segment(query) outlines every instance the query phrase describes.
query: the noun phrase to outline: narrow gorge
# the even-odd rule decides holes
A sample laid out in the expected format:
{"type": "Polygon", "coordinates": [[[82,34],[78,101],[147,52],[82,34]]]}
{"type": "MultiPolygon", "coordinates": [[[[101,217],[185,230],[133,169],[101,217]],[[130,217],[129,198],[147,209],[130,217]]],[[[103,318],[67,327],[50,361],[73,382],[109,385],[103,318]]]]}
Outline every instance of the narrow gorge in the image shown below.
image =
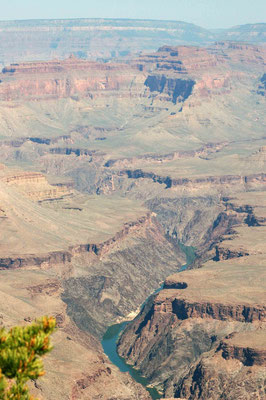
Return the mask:
{"type": "Polygon", "coordinates": [[[4,65],[0,78],[0,289],[2,301],[0,305],[0,326],[9,327],[30,322],[41,315],[56,316],[58,329],[54,336],[54,350],[45,360],[46,376],[30,384],[33,394],[42,400],[148,400],[152,398],[199,400],[264,400],[265,394],[265,295],[266,171],[264,74],[266,58],[265,46],[234,41],[217,41],[213,43],[206,39],[205,46],[158,44],[158,50],[110,57],[108,39],[104,50],[88,60],[64,51],[59,59],[46,58],[42,61],[19,61],[4,65]]]}

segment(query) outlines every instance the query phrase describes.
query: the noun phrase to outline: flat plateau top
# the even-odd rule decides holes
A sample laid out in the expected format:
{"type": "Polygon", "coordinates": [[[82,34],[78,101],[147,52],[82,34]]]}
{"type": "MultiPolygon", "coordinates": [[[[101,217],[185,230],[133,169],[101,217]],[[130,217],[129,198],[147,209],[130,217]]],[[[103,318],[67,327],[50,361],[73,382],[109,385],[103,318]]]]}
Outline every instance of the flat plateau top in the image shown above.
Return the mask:
{"type": "Polygon", "coordinates": [[[236,258],[223,261],[217,263],[213,261],[207,262],[203,268],[181,272],[173,275],[167,278],[166,282],[170,283],[184,282],[188,285],[186,289],[166,289],[161,291],[157,296],[157,300],[163,301],[169,298],[180,298],[199,303],[210,302],[214,304],[239,305],[243,304],[257,306],[255,305],[264,306],[266,303],[266,262],[264,253],[258,255],[236,258]]]}
{"type": "Polygon", "coordinates": [[[36,201],[32,201],[29,197],[36,189],[38,195],[41,191],[56,188],[42,182],[31,184],[32,192],[25,192],[26,185],[17,184],[10,186],[0,181],[0,243],[1,257],[8,257],[21,256],[29,254],[40,255],[55,251],[67,250],[71,246],[86,244],[99,244],[115,236],[116,233],[121,231],[126,223],[133,223],[149,212],[137,202],[117,196],[97,196],[81,195],[74,192],[68,197],[53,200],[40,204],[36,201]]]}
{"type": "Polygon", "coordinates": [[[252,348],[257,349],[266,349],[266,337],[265,330],[260,329],[256,331],[251,333],[249,332],[241,332],[234,335],[231,338],[223,340],[230,345],[237,345],[235,346],[246,348],[250,346],[251,338],[252,335],[252,348]]]}

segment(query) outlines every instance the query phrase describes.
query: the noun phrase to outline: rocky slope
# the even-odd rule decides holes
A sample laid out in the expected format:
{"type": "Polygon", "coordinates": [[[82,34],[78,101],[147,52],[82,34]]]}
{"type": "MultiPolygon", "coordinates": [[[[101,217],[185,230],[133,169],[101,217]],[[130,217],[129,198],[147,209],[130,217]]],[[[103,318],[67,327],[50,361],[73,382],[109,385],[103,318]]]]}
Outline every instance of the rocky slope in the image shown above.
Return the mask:
{"type": "Polygon", "coordinates": [[[221,36],[223,36],[223,40],[233,40],[249,42],[261,41],[262,43],[265,39],[265,24],[263,23],[259,23],[255,24],[247,24],[233,27],[228,29],[223,32],[221,32],[221,36]]]}
{"type": "Polygon", "coordinates": [[[148,393],[128,376],[122,374],[106,360],[102,352],[98,339],[110,324],[121,321],[138,308],[152,291],[157,288],[167,273],[176,271],[183,260],[182,252],[166,240],[162,230],[152,214],[140,204],[118,197],[103,199],[86,196],[73,191],[58,197],[57,193],[44,201],[43,194],[49,185],[43,175],[8,169],[3,167],[1,171],[1,256],[0,261],[1,289],[5,301],[0,304],[1,323],[7,326],[20,323],[25,323],[43,314],[51,314],[57,317],[59,329],[55,336],[56,351],[46,360],[47,375],[35,388],[39,396],[51,399],[95,399],[99,397],[107,399],[150,399],[148,393]],[[66,348],[69,355],[66,359],[66,348]]]}
{"type": "Polygon", "coordinates": [[[102,63],[90,62],[78,59],[71,55],[69,58],[63,61],[49,61],[45,63],[31,63],[13,64],[9,67],[4,68],[1,75],[0,96],[1,100],[15,100],[20,98],[34,100],[38,98],[55,98],[77,96],[91,97],[97,93],[98,94],[102,91],[118,91],[121,97],[124,87],[129,88],[132,81],[136,74],[136,68],[130,67],[122,64],[112,65],[102,63]]]}
{"type": "Polygon", "coordinates": [[[51,355],[45,359],[45,365],[46,375],[37,382],[31,382],[31,391],[41,399],[96,399],[100,396],[104,399],[128,400],[139,399],[146,400],[151,399],[141,385],[137,384],[126,374],[121,374],[117,368],[103,355],[99,342],[90,334],[80,330],[67,316],[66,307],[61,298],[62,288],[61,282],[52,269],[44,271],[30,269],[24,270],[0,271],[1,278],[0,291],[5,300],[4,304],[1,304],[0,325],[10,327],[16,324],[26,324],[42,314],[51,314],[56,317],[59,328],[53,337],[53,343],[55,347],[51,355]]]}
{"type": "Polygon", "coordinates": [[[182,383],[182,388],[178,391],[177,395],[184,396],[187,398],[206,398],[215,399],[220,397],[230,399],[241,398],[241,396],[247,399],[252,399],[257,398],[262,400],[265,396],[264,384],[265,366],[265,332],[261,330],[252,333],[252,345],[250,339],[251,334],[241,333],[230,335],[224,340],[214,353],[212,357],[202,357],[201,361],[193,367],[182,383]],[[232,335],[237,344],[230,344],[232,335]],[[206,382],[212,380],[212,387],[206,382]],[[244,339],[248,336],[248,340],[244,339]]]}
{"type": "MultiPolygon", "coordinates": [[[[221,368],[215,379],[218,396],[228,396],[231,390],[235,397],[253,393],[259,398],[264,354],[258,346],[260,331],[264,333],[263,269],[265,265],[265,97],[260,94],[265,65],[265,50],[261,46],[232,42],[218,42],[207,47],[162,45],[157,52],[128,58],[126,62],[90,62],[73,57],[44,62],[14,62],[4,68],[0,78],[0,159],[9,167],[0,166],[0,228],[1,290],[9,300],[0,304],[5,324],[24,323],[41,313],[52,313],[57,316],[60,327],[56,341],[58,352],[47,359],[47,380],[40,384],[44,398],[145,399],[148,395],[127,376],[121,374],[107,362],[100,349],[98,339],[109,325],[131,317],[150,293],[170,274],[175,273],[185,261],[180,242],[197,248],[197,259],[191,267],[203,267],[167,278],[164,291],[149,302],[121,340],[120,352],[139,368],[167,396],[211,399],[214,395],[208,385],[213,365],[218,362],[221,368]],[[237,386],[233,387],[233,367],[238,364],[237,386]],[[253,392],[240,386],[241,381],[253,388],[253,392]],[[245,333],[252,332],[253,341],[249,343],[245,333]]],[[[36,27],[32,21],[31,34],[37,36],[36,27]]],[[[13,25],[10,40],[18,33],[13,25]]],[[[72,34],[77,27],[72,20],[72,34]]],[[[42,29],[53,22],[43,22],[42,29]]]]}
{"type": "Polygon", "coordinates": [[[169,175],[168,166],[184,157],[190,162],[190,156],[199,159],[213,159],[216,153],[223,153],[223,149],[237,151],[237,142],[248,140],[263,139],[264,99],[258,88],[264,72],[265,54],[263,47],[224,42],[215,44],[205,49],[194,47],[161,47],[155,54],[145,54],[127,63],[95,63],[71,57],[63,61],[19,63],[4,68],[0,78],[0,134],[0,156],[10,162],[32,164],[46,172],[54,170],[56,175],[73,173],[73,167],[90,175],[97,167],[126,165],[126,169],[133,170],[151,166],[152,172],[163,177],[169,175]],[[251,109],[256,103],[256,113],[244,111],[251,109]],[[68,160],[58,154],[73,157],[68,160]]]}
{"type": "MultiPolygon", "coordinates": [[[[261,222],[260,226],[251,226],[247,220],[240,217],[243,222],[224,238],[221,244],[227,251],[227,256],[222,258],[213,257],[215,261],[210,261],[197,270],[182,272],[169,277],[164,284],[164,289],[150,301],[142,312],[127,328],[119,342],[119,353],[135,366],[157,386],[166,397],[172,396],[193,399],[213,399],[254,398],[263,399],[265,395],[262,382],[265,377],[265,320],[266,316],[265,301],[265,244],[264,237],[265,223],[261,222]],[[256,240],[256,230],[260,231],[261,241],[256,240]],[[246,253],[242,250],[245,246],[246,253]]],[[[264,192],[255,195],[244,194],[237,200],[231,202],[231,208],[247,215],[253,214],[256,220],[256,214],[265,216],[265,207],[264,192]],[[253,206],[246,207],[248,198],[253,198],[253,206]]]]}
{"type": "Polygon", "coordinates": [[[183,46],[175,47],[163,46],[154,54],[145,54],[129,64],[107,63],[98,63],[79,59],[72,55],[68,59],[60,61],[34,62],[15,64],[3,68],[1,76],[0,95],[0,100],[15,100],[21,98],[26,99],[72,97],[76,98],[80,96],[87,97],[99,96],[100,92],[108,92],[112,91],[119,92],[119,97],[123,96],[143,95],[144,88],[143,83],[149,90],[150,94],[161,94],[159,99],[171,100],[174,104],[185,101],[191,94],[194,89],[201,98],[214,94],[229,93],[232,89],[232,80],[237,79],[241,80],[243,73],[240,69],[237,73],[233,70],[229,71],[234,65],[243,68],[252,65],[255,71],[264,65],[266,57],[265,48],[253,45],[241,44],[237,42],[217,42],[208,49],[190,46],[183,46]]]}

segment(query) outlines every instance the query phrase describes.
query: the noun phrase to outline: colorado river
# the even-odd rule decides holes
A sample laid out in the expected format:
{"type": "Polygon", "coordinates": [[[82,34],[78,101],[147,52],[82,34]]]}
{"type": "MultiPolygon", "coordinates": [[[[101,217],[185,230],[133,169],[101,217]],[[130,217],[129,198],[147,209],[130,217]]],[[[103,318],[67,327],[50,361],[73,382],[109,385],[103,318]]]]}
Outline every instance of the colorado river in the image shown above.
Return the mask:
{"type": "MultiPolygon", "coordinates": [[[[156,400],[161,398],[161,396],[155,388],[148,387],[149,383],[148,379],[147,379],[140,374],[138,370],[134,369],[132,366],[127,364],[124,359],[119,356],[117,352],[117,342],[126,325],[131,321],[127,321],[122,323],[113,325],[109,327],[104,335],[101,343],[104,351],[112,363],[116,365],[120,370],[122,372],[128,372],[135,381],[143,385],[150,394],[152,399],[156,400]]],[[[180,244],[180,247],[186,255],[186,263],[181,267],[179,271],[183,271],[194,261],[196,256],[194,248],[180,244]]],[[[156,290],[153,294],[159,293],[158,292],[163,289],[163,285],[156,290]]],[[[148,299],[143,303],[145,304],[148,299]]]]}

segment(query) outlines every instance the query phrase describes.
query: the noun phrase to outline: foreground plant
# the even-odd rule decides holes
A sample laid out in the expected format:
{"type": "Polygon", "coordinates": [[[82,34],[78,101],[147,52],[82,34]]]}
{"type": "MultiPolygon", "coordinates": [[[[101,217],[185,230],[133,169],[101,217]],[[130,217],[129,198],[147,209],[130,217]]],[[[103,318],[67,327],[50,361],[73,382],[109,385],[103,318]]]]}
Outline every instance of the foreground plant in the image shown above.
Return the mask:
{"type": "Polygon", "coordinates": [[[56,320],[52,317],[42,317],[41,319],[27,326],[18,326],[6,331],[4,328],[0,330],[0,400],[35,400],[30,394],[26,382],[29,380],[36,380],[45,373],[44,370],[42,357],[47,353],[51,351],[52,347],[50,343],[50,335],[55,331],[56,325],[56,320]]]}

